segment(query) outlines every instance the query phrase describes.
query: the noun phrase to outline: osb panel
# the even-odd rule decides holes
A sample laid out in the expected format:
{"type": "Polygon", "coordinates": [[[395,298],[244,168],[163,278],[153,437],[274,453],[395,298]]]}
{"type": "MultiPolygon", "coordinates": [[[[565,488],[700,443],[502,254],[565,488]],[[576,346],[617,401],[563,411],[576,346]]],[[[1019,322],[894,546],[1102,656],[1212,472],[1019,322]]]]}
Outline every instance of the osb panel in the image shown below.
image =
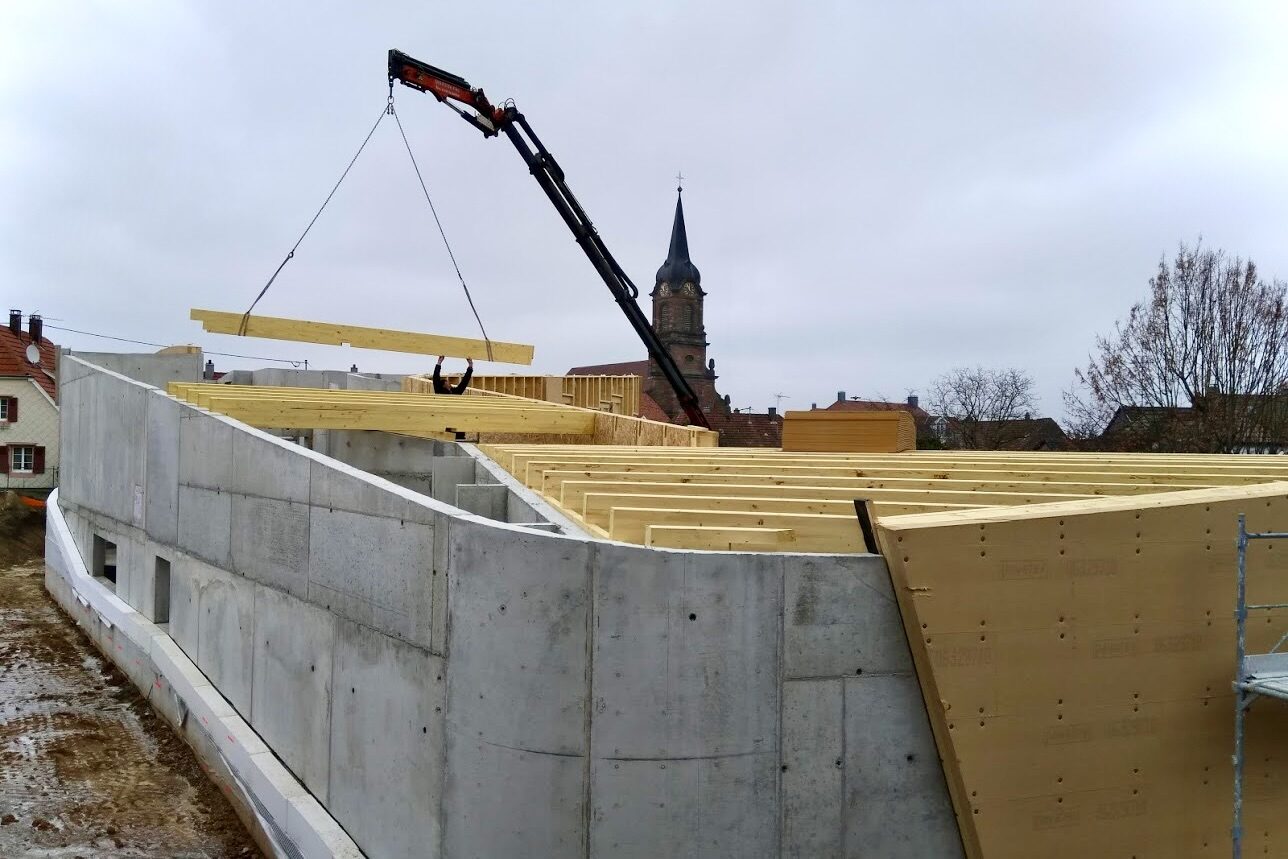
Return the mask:
{"type": "MultiPolygon", "coordinates": [[[[1122,506],[1123,499],[1028,507],[1021,519],[1002,521],[998,513],[926,517],[880,523],[881,544],[891,569],[968,854],[973,857],[1195,856],[1228,854],[1232,806],[1235,550],[1236,515],[1245,512],[1251,530],[1288,529],[1288,498],[1281,484],[1169,494],[1167,505],[1097,512],[1097,507],[1122,506]]],[[[1249,853],[1288,856],[1288,704],[1263,699],[1250,712],[1245,792],[1245,826],[1249,853]]],[[[1254,542],[1248,557],[1250,602],[1288,602],[1288,543],[1254,542]]],[[[1288,612],[1253,614],[1248,637],[1250,652],[1267,651],[1288,628],[1288,612]]]]}

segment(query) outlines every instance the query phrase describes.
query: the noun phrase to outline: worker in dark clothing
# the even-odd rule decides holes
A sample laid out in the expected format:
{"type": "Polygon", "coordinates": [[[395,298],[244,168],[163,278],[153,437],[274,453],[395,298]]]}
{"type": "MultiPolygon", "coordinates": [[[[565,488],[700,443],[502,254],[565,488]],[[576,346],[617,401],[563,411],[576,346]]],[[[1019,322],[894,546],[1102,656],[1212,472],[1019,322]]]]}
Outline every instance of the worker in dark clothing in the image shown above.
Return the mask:
{"type": "Polygon", "coordinates": [[[473,372],[473,363],[472,358],[467,358],[468,367],[459,383],[454,386],[448,386],[441,376],[441,367],[445,356],[439,356],[438,361],[435,365],[432,378],[434,393],[460,395],[468,388],[473,372]]]}

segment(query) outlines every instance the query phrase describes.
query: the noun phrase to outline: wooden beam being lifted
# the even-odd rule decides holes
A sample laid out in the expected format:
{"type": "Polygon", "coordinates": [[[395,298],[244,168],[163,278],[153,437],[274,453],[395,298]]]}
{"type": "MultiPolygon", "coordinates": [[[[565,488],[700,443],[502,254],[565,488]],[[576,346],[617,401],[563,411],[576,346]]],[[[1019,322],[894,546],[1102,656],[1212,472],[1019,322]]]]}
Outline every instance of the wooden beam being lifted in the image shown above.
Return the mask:
{"type": "MultiPolygon", "coordinates": [[[[285,340],[430,355],[441,355],[526,365],[533,362],[534,347],[530,345],[491,341],[491,358],[486,341],[476,339],[274,317],[251,315],[247,321],[245,336],[269,339],[285,340]]],[[[241,333],[242,314],[193,308],[189,318],[202,322],[205,332],[237,335],[241,333]]]]}

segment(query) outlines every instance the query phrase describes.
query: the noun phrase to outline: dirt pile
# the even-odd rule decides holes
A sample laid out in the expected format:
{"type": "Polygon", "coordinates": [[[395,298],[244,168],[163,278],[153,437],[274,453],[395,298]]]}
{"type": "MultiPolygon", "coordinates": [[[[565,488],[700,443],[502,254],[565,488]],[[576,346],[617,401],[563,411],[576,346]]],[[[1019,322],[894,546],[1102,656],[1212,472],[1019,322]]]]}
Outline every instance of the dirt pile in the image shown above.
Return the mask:
{"type": "MultiPolygon", "coordinates": [[[[205,775],[190,750],[155,713],[125,676],[102,658],[75,624],[59,609],[43,588],[43,565],[38,561],[0,571],[0,857],[158,857],[194,859],[238,859],[261,856],[225,798],[205,775]]],[[[17,522],[16,536],[29,552],[30,519],[4,506],[6,527],[17,522]]]]}
{"type": "Polygon", "coordinates": [[[31,507],[11,490],[0,495],[0,569],[43,557],[44,535],[44,511],[31,507]]]}

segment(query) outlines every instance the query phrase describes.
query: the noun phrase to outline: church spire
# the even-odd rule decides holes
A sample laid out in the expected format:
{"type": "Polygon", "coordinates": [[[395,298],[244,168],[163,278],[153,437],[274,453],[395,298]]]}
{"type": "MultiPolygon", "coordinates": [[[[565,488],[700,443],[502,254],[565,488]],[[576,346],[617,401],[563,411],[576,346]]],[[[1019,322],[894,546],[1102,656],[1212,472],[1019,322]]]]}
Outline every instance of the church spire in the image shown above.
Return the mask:
{"type": "Polygon", "coordinates": [[[666,260],[657,272],[656,280],[659,284],[665,282],[671,284],[672,288],[678,288],[683,282],[691,282],[696,285],[700,284],[700,273],[690,259],[682,203],[682,187],[677,187],[677,200],[669,249],[666,260]]]}

